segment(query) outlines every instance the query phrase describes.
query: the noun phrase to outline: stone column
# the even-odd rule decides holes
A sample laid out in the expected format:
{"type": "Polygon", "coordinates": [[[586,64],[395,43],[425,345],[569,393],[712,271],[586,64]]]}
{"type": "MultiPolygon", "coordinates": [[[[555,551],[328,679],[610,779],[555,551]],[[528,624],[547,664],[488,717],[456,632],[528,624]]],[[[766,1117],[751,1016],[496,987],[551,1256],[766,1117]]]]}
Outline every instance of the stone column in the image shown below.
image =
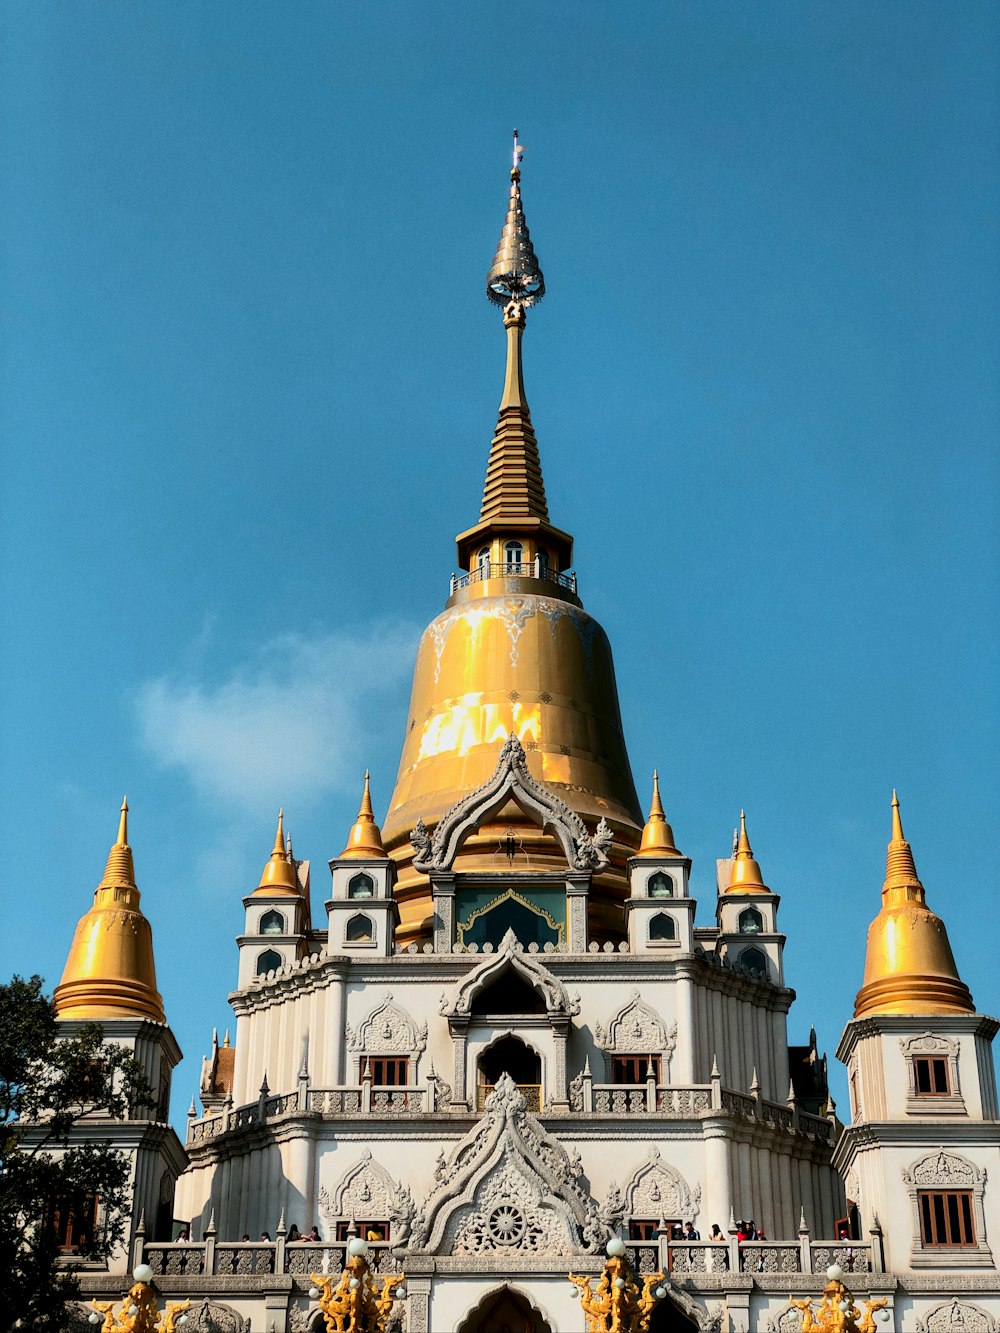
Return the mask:
{"type": "Polygon", "coordinates": [[[469,1099],[467,1091],[467,1048],[468,1018],[459,1018],[451,1017],[449,1021],[454,1053],[452,1108],[469,1110],[469,1099]]]}
{"type": "Polygon", "coordinates": [[[589,892],[592,877],[590,872],[570,872],[566,878],[567,910],[567,948],[570,953],[586,953],[588,945],[588,914],[589,892]]]}
{"type": "Polygon", "coordinates": [[[569,1106],[567,1084],[567,1053],[569,1018],[553,1016],[550,1021],[552,1025],[554,1058],[551,1076],[551,1086],[546,1089],[548,1103],[553,1111],[568,1112],[569,1106]]]}
{"type": "Polygon", "coordinates": [[[694,986],[690,972],[685,968],[680,968],[676,978],[677,1016],[677,1041],[673,1059],[672,1081],[682,1086],[689,1086],[695,1083],[695,1049],[699,1037],[695,1029],[694,986]]]}
{"type": "Polygon", "coordinates": [[[706,1219],[709,1227],[715,1222],[725,1229],[732,1212],[732,1195],[730,1149],[727,1123],[717,1120],[703,1122],[705,1150],[706,1190],[706,1219]]]}
{"type": "Polygon", "coordinates": [[[434,953],[450,954],[455,940],[455,875],[434,872],[430,875],[433,907],[433,937],[434,953]]]}
{"type": "Polygon", "coordinates": [[[327,989],[328,1001],[328,1029],[330,1040],[329,1084],[340,1085],[344,1083],[345,1014],[346,972],[342,966],[330,970],[330,983],[327,989]]]}
{"type": "Polygon", "coordinates": [[[410,1294],[407,1300],[408,1310],[407,1325],[408,1333],[428,1333],[430,1326],[429,1306],[432,1276],[409,1273],[406,1284],[410,1294]]]}

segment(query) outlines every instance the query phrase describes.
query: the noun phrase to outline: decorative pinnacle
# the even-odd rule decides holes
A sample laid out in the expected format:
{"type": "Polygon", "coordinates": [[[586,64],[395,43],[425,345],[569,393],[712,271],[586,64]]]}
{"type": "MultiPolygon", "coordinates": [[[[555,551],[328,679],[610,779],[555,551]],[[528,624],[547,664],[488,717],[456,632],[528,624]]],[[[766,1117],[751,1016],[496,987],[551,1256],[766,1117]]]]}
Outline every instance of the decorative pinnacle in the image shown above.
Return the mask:
{"type": "Polygon", "coordinates": [[[524,150],[520,144],[515,129],[510,194],[507,214],[500,241],[487,277],[487,298],[502,309],[513,303],[524,308],[536,304],[545,294],[544,278],[536,258],[525,219],[520,194],[520,163],[524,150]]]}
{"type": "Polygon", "coordinates": [[[734,851],[729,884],[727,892],[738,892],[765,893],[769,892],[764,883],[759,865],[754,857],[747,833],[745,812],[741,809],[739,831],[734,851]]]}
{"type": "Polygon", "coordinates": [[[883,888],[883,896],[887,895],[892,889],[911,890],[922,901],[923,891],[916,869],[911,848],[905,837],[901,821],[899,800],[895,788],[892,797],[892,835],[887,850],[887,863],[886,876],[883,888]]]}
{"type": "Polygon", "coordinates": [[[117,842],[118,846],[128,846],[128,838],[127,821],[128,809],[127,796],[123,796],[123,801],[121,807],[120,821],[117,842]]]}
{"type": "Polygon", "coordinates": [[[370,772],[366,770],[362,797],[357,817],[350,831],[347,844],[338,859],[350,858],[357,859],[383,859],[387,855],[382,841],[380,829],[374,818],[370,787],[370,772]]]}
{"type": "Polygon", "coordinates": [[[279,809],[278,820],[273,852],[286,857],[287,854],[284,837],[283,826],[283,809],[279,809]]]}

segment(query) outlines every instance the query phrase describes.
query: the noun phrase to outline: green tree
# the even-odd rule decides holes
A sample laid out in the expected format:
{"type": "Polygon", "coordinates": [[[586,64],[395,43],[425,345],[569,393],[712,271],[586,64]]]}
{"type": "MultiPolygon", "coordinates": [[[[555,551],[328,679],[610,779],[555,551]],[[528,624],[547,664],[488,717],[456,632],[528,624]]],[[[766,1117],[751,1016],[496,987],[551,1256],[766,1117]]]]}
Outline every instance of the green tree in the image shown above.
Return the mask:
{"type": "Polygon", "coordinates": [[[123,1241],[130,1193],[128,1158],[102,1136],[107,1120],[128,1119],[138,1106],[151,1104],[144,1071],[125,1048],[104,1043],[101,1025],[90,1023],[70,1036],[64,1036],[39,976],[26,980],[17,976],[0,988],[0,1276],[0,1332],[17,1328],[25,1333],[51,1333],[66,1326],[66,1303],[78,1290],[72,1264],[62,1256],[51,1220],[55,1200],[76,1208],[81,1216],[87,1200],[100,1200],[101,1226],[82,1236],[75,1247],[79,1260],[104,1259],[123,1241]]]}

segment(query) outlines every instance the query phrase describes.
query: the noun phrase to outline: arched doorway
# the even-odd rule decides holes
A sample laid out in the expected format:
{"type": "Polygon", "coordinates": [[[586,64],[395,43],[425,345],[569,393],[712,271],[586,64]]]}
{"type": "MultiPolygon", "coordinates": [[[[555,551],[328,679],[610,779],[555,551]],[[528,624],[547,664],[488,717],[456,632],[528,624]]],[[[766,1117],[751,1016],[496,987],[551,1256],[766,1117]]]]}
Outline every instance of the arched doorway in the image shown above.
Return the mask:
{"type": "Polygon", "coordinates": [[[459,1333],[554,1333],[549,1324],[527,1298],[517,1291],[505,1286],[487,1294],[469,1314],[460,1326],[459,1333]]]}
{"type": "Polygon", "coordinates": [[[482,1052],[478,1061],[477,1110],[483,1111],[487,1097],[504,1071],[512,1078],[525,1098],[528,1111],[539,1111],[541,1107],[541,1061],[538,1053],[516,1036],[509,1034],[500,1038],[482,1052]]]}

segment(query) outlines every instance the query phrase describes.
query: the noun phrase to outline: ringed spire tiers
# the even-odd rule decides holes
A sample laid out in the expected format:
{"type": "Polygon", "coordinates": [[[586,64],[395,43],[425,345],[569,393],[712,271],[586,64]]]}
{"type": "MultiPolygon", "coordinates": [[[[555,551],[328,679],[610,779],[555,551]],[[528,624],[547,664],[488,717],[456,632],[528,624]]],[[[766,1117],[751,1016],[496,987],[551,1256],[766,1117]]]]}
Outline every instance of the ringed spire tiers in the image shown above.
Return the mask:
{"type": "Polygon", "coordinates": [[[658,772],[654,770],[653,779],[653,792],[648,817],[643,829],[641,844],[637,856],[642,857],[657,857],[665,855],[681,855],[675,844],[673,831],[665,816],[659,789],[658,772]]]}
{"type": "Polygon", "coordinates": [[[975,1006],[970,992],[960,978],[944,924],[926,905],[925,891],[917,873],[911,848],[903,833],[898,798],[894,790],[892,801],[892,835],[887,850],[887,869],[883,887],[881,909],[869,927],[863,983],[855,1001],[855,1019],[874,1014],[936,1014],[974,1012],[975,1006]]]}
{"type": "Polygon", "coordinates": [[[94,893],[94,904],[78,923],[61,980],[52,995],[58,1017],[65,1019],[143,1018],[165,1023],[161,997],[157,990],[151,928],[140,909],[140,895],[136,885],[132,849],[128,843],[127,798],[121,805],[118,835],[109,852],[103,877],[94,893]]]}
{"type": "Polygon", "coordinates": [[[507,213],[500,241],[486,280],[487,298],[502,308],[507,340],[506,371],[496,430],[491,444],[479,522],[456,538],[459,564],[470,571],[476,561],[482,564],[484,548],[493,564],[526,564],[539,556],[562,571],[572,562],[572,537],[550,523],[539,453],[524,387],[522,345],[527,309],[540,301],[545,293],[544,278],[533,247],[524,214],[520,190],[522,149],[515,130],[510,193],[507,213]],[[506,558],[505,540],[527,539],[534,546],[527,560],[511,561],[506,558]]]}
{"type": "Polygon", "coordinates": [[[770,889],[764,883],[760,867],[753,854],[746,828],[745,812],[741,809],[739,834],[730,872],[730,880],[726,892],[734,894],[753,893],[770,893],[770,889]]]}
{"type": "Polygon", "coordinates": [[[370,789],[370,774],[366,769],[362,799],[357,818],[350,831],[346,846],[337,859],[363,859],[384,858],[387,854],[383,845],[380,829],[374,818],[370,789]]]}
{"type": "Polygon", "coordinates": [[[300,890],[294,866],[289,857],[284,834],[283,811],[279,810],[275,839],[271,855],[264,867],[260,882],[254,892],[272,894],[277,893],[298,895],[300,890]]]}

